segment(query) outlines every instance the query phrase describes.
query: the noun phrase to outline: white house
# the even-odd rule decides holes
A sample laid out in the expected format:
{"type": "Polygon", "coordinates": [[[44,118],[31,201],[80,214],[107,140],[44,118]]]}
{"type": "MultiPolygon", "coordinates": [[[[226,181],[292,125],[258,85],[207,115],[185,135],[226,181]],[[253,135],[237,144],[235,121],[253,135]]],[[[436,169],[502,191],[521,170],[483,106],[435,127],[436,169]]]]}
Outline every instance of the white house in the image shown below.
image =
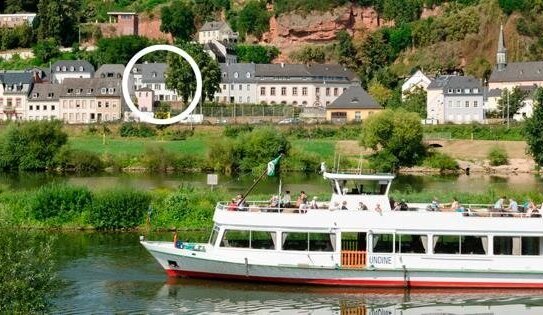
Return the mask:
{"type": "Polygon", "coordinates": [[[34,72],[30,71],[12,71],[0,73],[0,120],[17,120],[24,119],[26,114],[26,105],[29,93],[32,87],[33,83],[34,72]]]}
{"type": "Polygon", "coordinates": [[[62,87],[61,85],[46,83],[38,83],[34,84],[27,101],[25,115],[25,120],[46,120],[61,119],[59,100],[62,87]]]}
{"type": "Polygon", "coordinates": [[[407,93],[412,92],[416,89],[420,88],[426,91],[428,87],[432,81],[432,79],[423,73],[421,70],[417,70],[414,74],[407,79],[402,85],[402,99],[404,99],[405,98],[407,93]]]}
{"type": "Polygon", "coordinates": [[[91,78],[94,76],[95,70],[93,66],[88,61],[80,60],[62,60],[54,63],[51,68],[51,73],[52,83],[59,84],[63,83],[64,79],[85,78],[91,78]]]}
{"type": "Polygon", "coordinates": [[[198,42],[201,44],[205,44],[214,40],[221,42],[237,42],[239,35],[236,31],[235,33],[227,23],[222,21],[213,21],[211,22],[206,22],[198,32],[198,42]]]}

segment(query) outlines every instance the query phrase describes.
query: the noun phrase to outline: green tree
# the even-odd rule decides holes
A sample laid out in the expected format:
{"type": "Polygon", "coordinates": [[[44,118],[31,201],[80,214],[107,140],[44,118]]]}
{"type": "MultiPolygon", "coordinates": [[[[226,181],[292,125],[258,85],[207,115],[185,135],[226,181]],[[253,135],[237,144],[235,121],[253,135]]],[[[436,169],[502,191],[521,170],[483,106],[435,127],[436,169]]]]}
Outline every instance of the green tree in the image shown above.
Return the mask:
{"type": "Polygon", "coordinates": [[[81,8],[81,0],[40,0],[38,4],[37,29],[37,34],[38,40],[43,40],[49,38],[53,38],[60,42],[64,46],[71,46],[78,38],[78,31],[81,8]]]}
{"type": "Polygon", "coordinates": [[[54,38],[48,38],[43,40],[38,41],[36,45],[32,49],[33,53],[35,57],[39,62],[43,64],[48,62],[52,59],[58,57],[60,54],[59,46],[57,42],[54,38]]]}
{"type": "Polygon", "coordinates": [[[503,12],[509,15],[515,11],[522,11],[526,8],[530,6],[529,5],[530,0],[498,0],[498,5],[502,8],[503,12]]]}
{"type": "Polygon", "coordinates": [[[528,151],[532,156],[539,167],[543,167],[543,127],[543,88],[538,88],[535,94],[534,101],[534,109],[533,116],[527,119],[525,123],[525,133],[526,141],[528,145],[528,151]]]}
{"type": "Polygon", "coordinates": [[[372,80],[368,85],[368,92],[381,106],[385,106],[387,102],[390,98],[392,95],[392,91],[382,84],[376,80],[372,80]]]}
{"type": "Polygon", "coordinates": [[[503,91],[501,97],[498,101],[498,111],[501,112],[503,117],[507,118],[512,118],[518,111],[522,106],[527,94],[526,92],[522,90],[517,86],[512,89],[512,91],[505,89],[503,91]]]}
{"type": "Polygon", "coordinates": [[[392,53],[391,48],[388,44],[382,32],[375,32],[368,36],[362,44],[361,49],[360,47],[358,57],[360,60],[360,64],[359,71],[363,80],[371,80],[377,71],[392,61],[392,53]]]}
{"type": "MultiPolygon", "coordinates": [[[[196,88],[196,82],[194,73],[188,62],[179,56],[170,53],[167,57],[166,85],[168,89],[173,89],[180,95],[186,104],[192,97],[196,88]]],[[[201,70],[203,83],[202,92],[202,101],[206,99],[211,100],[216,92],[219,91],[219,87],[221,79],[221,72],[218,63],[214,60],[204,51],[202,46],[198,44],[188,43],[184,43],[179,46],[190,54],[201,70]]]]}
{"type": "Polygon", "coordinates": [[[91,53],[90,57],[92,62],[97,65],[110,64],[127,64],[130,59],[138,52],[152,43],[147,38],[133,35],[129,36],[123,36],[112,38],[102,38],[97,43],[97,49],[91,53]]]}
{"type": "Polygon", "coordinates": [[[476,57],[473,61],[466,66],[465,70],[466,74],[471,75],[484,80],[484,81],[488,81],[489,78],[492,71],[492,66],[489,61],[485,58],[481,57],[476,57]]]}
{"type": "Polygon", "coordinates": [[[279,55],[279,49],[274,46],[254,45],[242,44],[238,44],[235,49],[236,49],[236,53],[239,62],[250,63],[269,63],[279,55]]]}
{"type": "Polygon", "coordinates": [[[62,123],[59,121],[32,121],[18,124],[12,123],[8,128],[0,140],[0,169],[39,170],[43,170],[49,167],[53,166],[55,156],[59,150],[67,141],[67,134],[62,129],[62,123]]]}
{"type": "Polygon", "coordinates": [[[161,24],[160,29],[161,31],[170,33],[177,39],[183,41],[190,41],[196,30],[194,22],[195,18],[192,7],[184,1],[176,0],[168,6],[162,7],[161,12],[161,24]]]}
{"type": "Polygon", "coordinates": [[[361,145],[372,149],[378,151],[377,154],[385,156],[390,161],[392,155],[398,163],[393,167],[408,166],[413,166],[423,158],[425,153],[424,147],[422,142],[423,130],[418,114],[401,110],[385,110],[380,113],[371,116],[364,122],[362,136],[360,141],[361,145]]]}
{"type": "Polygon", "coordinates": [[[418,20],[419,17],[422,11],[422,5],[421,1],[417,0],[383,0],[383,17],[388,20],[393,20],[396,25],[400,25],[414,21],[418,20]]]}
{"type": "Polygon", "coordinates": [[[322,46],[305,45],[300,49],[290,54],[290,59],[294,60],[294,61],[307,64],[308,63],[324,63],[326,60],[326,55],[324,50],[322,46]]]}
{"type": "Polygon", "coordinates": [[[414,112],[418,114],[422,118],[427,118],[427,92],[419,87],[412,91],[405,94],[405,98],[403,101],[402,107],[406,110],[410,112],[414,112]]]}
{"type": "Polygon", "coordinates": [[[344,65],[352,69],[355,69],[357,63],[355,58],[357,53],[353,43],[350,35],[346,31],[342,30],[336,33],[336,37],[338,41],[336,48],[336,55],[337,53],[339,63],[344,65]]]}
{"type": "Polygon", "coordinates": [[[242,36],[246,36],[247,34],[251,34],[259,38],[261,37],[263,33],[267,31],[269,27],[269,21],[270,15],[266,8],[266,4],[265,1],[253,0],[249,0],[238,13],[236,24],[236,29],[242,36]]]}

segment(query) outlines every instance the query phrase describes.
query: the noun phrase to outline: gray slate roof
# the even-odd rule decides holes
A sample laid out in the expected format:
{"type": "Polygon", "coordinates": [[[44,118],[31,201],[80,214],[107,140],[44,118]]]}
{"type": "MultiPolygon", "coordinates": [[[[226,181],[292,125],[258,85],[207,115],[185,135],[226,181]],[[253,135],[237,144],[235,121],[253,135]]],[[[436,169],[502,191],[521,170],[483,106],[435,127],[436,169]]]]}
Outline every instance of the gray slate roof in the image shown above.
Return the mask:
{"type": "Polygon", "coordinates": [[[219,30],[228,24],[222,21],[213,21],[211,22],[206,22],[202,27],[200,30],[201,31],[212,31],[219,30]]]}
{"type": "Polygon", "coordinates": [[[27,94],[30,90],[30,88],[33,82],[33,71],[5,71],[0,73],[0,84],[4,85],[4,94],[27,94]]]}
{"type": "Polygon", "coordinates": [[[428,87],[428,89],[441,89],[445,91],[449,89],[461,89],[462,91],[457,95],[464,95],[464,89],[472,89],[476,88],[479,89],[478,93],[469,93],[476,95],[483,94],[483,88],[481,82],[477,79],[471,76],[445,75],[443,76],[438,76],[432,81],[428,87]]]}
{"type": "Polygon", "coordinates": [[[301,64],[255,64],[255,75],[258,79],[258,82],[266,82],[266,80],[273,82],[279,82],[282,80],[286,80],[290,83],[302,82],[306,83],[315,82],[345,82],[358,81],[356,74],[340,65],[334,64],[313,64],[309,65],[301,64]]]}
{"type": "Polygon", "coordinates": [[[29,96],[29,101],[55,101],[59,99],[61,93],[62,87],[61,85],[48,83],[37,83],[34,84],[29,96]]]}
{"type": "Polygon", "coordinates": [[[326,106],[326,109],[383,109],[361,86],[351,86],[344,92],[335,100],[331,103],[326,106]]]}
{"type": "Polygon", "coordinates": [[[145,63],[143,64],[137,64],[133,67],[136,69],[136,73],[142,75],[142,83],[165,83],[165,74],[167,67],[167,63],[145,63]]]}
{"type": "Polygon", "coordinates": [[[67,72],[72,72],[74,73],[81,72],[94,74],[95,71],[94,66],[87,61],[83,60],[62,60],[55,62],[52,66],[52,73],[67,72]],[[81,66],[82,68],[83,71],[81,71],[81,66]]]}
{"type": "Polygon", "coordinates": [[[94,77],[99,78],[104,78],[108,77],[115,78],[122,78],[123,73],[125,69],[125,66],[121,64],[105,64],[101,66],[100,66],[96,72],[94,76],[94,77]]]}
{"type": "Polygon", "coordinates": [[[64,80],[61,86],[60,96],[73,98],[82,97],[82,98],[89,97],[121,97],[121,79],[113,78],[72,78],[74,79],[64,80]],[[110,88],[114,89],[110,95],[109,91],[110,88]],[[104,94],[102,88],[107,88],[104,94]]]}
{"type": "Polygon", "coordinates": [[[255,82],[255,78],[256,64],[246,63],[225,64],[220,64],[221,74],[221,82],[226,83],[250,83],[255,82]],[[236,72],[238,75],[237,79],[235,76],[236,72]],[[249,73],[249,78],[247,77],[247,73],[249,73]]]}
{"type": "Polygon", "coordinates": [[[511,82],[534,81],[543,81],[543,61],[535,61],[531,62],[518,62],[508,63],[505,69],[501,71],[494,69],[489,79],[489,82],[511,82]]]}

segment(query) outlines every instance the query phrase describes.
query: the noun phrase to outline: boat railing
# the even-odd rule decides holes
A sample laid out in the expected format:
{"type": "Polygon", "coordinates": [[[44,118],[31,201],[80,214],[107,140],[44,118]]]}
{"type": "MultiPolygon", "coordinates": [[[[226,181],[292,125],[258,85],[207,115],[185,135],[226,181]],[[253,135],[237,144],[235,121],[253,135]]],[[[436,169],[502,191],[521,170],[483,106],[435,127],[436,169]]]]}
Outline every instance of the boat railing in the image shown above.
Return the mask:
{"type": "MultiPolygon", "coordinates": [[[[232,205],[226,202],[218,202],[216,208],[218,210],[228,211],[249,212],[255,212],[278,213],[306,213],[309,208],[310,208],[308,204],[307,207],[287,207],[279,205],[277,206],[271,206],[268,201],[247,201],[242,205],[232,205]]],[[[324,208],[318,208],[321,209],[326,209],[324,208]]]]}
{"type": "Polygon", "coordinates": [[[366,252],[364,251],[348,250],[342,250],[341,253],[341,266],[344,268],[361,268],[365,267],[366,263],[366,252]]]}

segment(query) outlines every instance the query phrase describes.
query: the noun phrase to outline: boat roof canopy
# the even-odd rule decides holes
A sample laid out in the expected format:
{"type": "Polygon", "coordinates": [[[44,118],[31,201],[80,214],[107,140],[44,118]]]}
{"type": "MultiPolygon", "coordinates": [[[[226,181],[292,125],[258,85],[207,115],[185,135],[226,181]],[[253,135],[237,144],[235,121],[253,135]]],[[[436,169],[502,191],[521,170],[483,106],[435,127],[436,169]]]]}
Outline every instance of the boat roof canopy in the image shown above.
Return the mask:
{"type": "Polygon", "coordinates": [[[323,174],[324,178],[330,179],[341,180],[369,180],[378,181],[383,180],[390,181],[394,179],[395,175],[389,173],[383,174],[354,174],[334,173],[330,173],[326,172],[323,174]]]}

